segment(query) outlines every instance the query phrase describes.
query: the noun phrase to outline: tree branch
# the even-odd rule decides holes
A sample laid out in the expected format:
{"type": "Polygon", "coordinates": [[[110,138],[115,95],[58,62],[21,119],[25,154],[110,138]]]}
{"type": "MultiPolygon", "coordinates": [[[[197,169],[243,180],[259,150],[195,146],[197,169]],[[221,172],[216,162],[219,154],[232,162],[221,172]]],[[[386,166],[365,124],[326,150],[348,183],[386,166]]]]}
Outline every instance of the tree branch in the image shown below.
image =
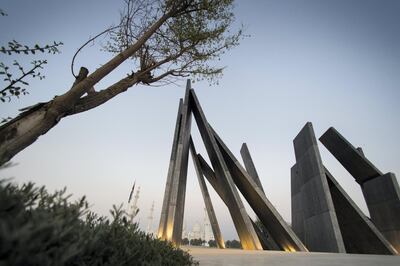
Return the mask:
{"type": "Polygon", "coordinates": [[[177,11],[173,10],[166,13],[153,24],[142,36],[137,42],[133,44],[128,48],[123,51],[95,71],[84,80],[71,88],[69,91],[62,95],[55,98],[53,103],[58,111],[56,112],[66,112],[78,101],[80,97],[107,75],[127,59],[140,49],[145,42],[149,39],[160,26],[177,11]]]}
{"type": "Polygon", "coordinates": [[[22,75],[18,78],[15,80],[10,81],[10,84],[4,88],[0,91],[0,94],[5,92],[9,89],[13,87],[13,85],[14,85],[21,81],[27,76],[33,73],[38,68],[42,68],[42,65],[46,63],[46,61],[40,61],[39,63],[34,65],[28,72],[23,72],[23,75],[22,75]]]}
{"type": "Polygon", "coordinates": [[[75,59],[76,57],[83,48],[88,44],[93,41],[97,38],[104,34],[109,32],[120,27],[121,27],[121,25],[117,25],[119,26],[111,27],[103,31],[92,38],[91,38],[86,42],[77,50],[72,59],[71,64],[71,72],[74,77],[77,78],[77,77],[74,72],[74,65],[75,59]]]}
{"type": "Polygon", "coordinates": [[[170,70],[168,71],[167,71],[164,73],[156,77],[151,79],[149,83],[153,83],[158,81],[164,78],[169,75],[173,75],[174,71],[175,70],[170,70]]]}
{"type": "Polygon", "coordinates": [[[69,110],[65,115],[68,116],[87,111],[96,107],[108,101],[116,96],[121,93],[126,91],[126,90],[139,82],[135,74],[134,76],[129,76],[117,82],[105,89],[98,92],[95,92],[79,99],[73,107],[73,108],[69,110]]]}
{"type": "Polygon", "coordinates": [[[49,53],[54,53],[52,54],[60,53],[60,52],[57,47],[58,47],[64,44],[61,42],[55,42],[51,45],[40,46],[37,44],[32,48],[26,45],[23,45],[16,41],[17,40],[13,40],[9,42],[8,43],[8,49],[3,46],[0,48],[0,52],[10,55],[13,53],[19,54],[21,53],[28,54],[30,53],[35,54],[36,52],[40,52],[44,53],[46,51],[49,53]]]}

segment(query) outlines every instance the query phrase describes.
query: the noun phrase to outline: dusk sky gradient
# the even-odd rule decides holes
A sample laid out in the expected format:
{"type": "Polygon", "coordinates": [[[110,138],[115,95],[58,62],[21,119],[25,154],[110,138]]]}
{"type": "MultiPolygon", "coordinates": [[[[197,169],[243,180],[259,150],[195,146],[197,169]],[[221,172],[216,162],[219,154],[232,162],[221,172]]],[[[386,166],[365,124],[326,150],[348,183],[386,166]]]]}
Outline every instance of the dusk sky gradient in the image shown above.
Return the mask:
{"type": "MultiPolygon", "coordinates": [[[[236,1],[237,24],[243,23],[249,37],[215,64],[227,66],[218,86],[210,86],[205,82],[197,82],[193,85],[207,118],[238,159],[242,142],[247,142],[267,196],[286,221],[290,222],[290,168],[295,162],[292,140],[308,120],[312,122],[318,138],[332,125],[354,145],[362,147],[367,158],[383,172],[393,172],[400,176],[400,88],[400,0],[301,0],[247,1],[236,1]]],[[[154,230],[158,227],[179,98],[183,97],[186,82],[183,78],[178,84],[158,88],[136,86],[96,109],[64,119],[54,128],[11,160],[19,165],[0,172],[0,176],[21,184],[28,181],[47,186],[50,191],[66,187],[74,199],[86,195],[94,211],[105,216],[113,204],[126,203],[134,179],[141,188],[139,220],[142,228],[146,228],[151,202],[155,201],[154,230]]],[[[74,80],[70,72],[70,62],[74,53],[84,42],[110,25],[118,23],[122,1],[76,0],[65,1],[45,0],[30,1],[14,0],[2,0],[0,6],[9,16],[0,17],[2,33],[0,39],[1,46],[13,39],[29,44],[63,41],[60,55],[40,55],[34,58],[47,58],[49,63],[42,72],[47,76],[44,81],[31,81],[30,94],[0,105],[1,117],[15,116],[20,108],[49,100],[70,88],[74,80]]],[[[321,155],[326,166],[361,209],[369,215],[359,186],[334,157],[320,144],[321,155]]],[[[204,205],[190,158],[186,199],[185,219],[188,229],[197,221],[202,223],[204,214],[204,205]]],[[[113,56],[101,50],[97,42],[79,55],[75,68],[85,65],[91,72],[113,56]]],[[[208,185],[224,239],[237,238],[229,213],[214,191],[208,185]]],[[[129,63],[125,63],[97,86],[98,91],[130,73],[129,63]]],[[[193,122],[194,139],[198,152],[206,155],[198,130],[193,122]]],[[[9,63],[16,58],[2,54],[0,61],[9,63]]],[[[29,62],[32,57],[19,56],[19,62],[29,62]]]]}

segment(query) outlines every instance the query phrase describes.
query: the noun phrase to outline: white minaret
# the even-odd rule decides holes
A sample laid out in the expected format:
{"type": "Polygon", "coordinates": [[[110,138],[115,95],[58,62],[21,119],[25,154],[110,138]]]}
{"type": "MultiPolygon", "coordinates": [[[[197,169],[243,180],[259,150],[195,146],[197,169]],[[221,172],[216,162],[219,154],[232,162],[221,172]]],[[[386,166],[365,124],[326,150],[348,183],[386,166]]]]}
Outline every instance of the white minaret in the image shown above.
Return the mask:
{"type": "Polygon", "coordinates": [[[152,205],[150,211],[150,213],[148,217],[148,223],[146,233],[148,234],[152,234],[154,233],[152,228],[153,220],[154,216],[153,218],[154,208],[154,202],[153,200],[152,205]]]}
{"type": "Polygon", "coordinates": [[[139,209],[137,205],[139,197],[140,191],[140,187],[138,187],[137,191],[134,197],[134,199],[132,203],[129,207],[130,207],[128,211],[128,215],[129,217],[131,222],[133,222],[133,220],[139,211],[139,209]]]}
{"type": "Polygon", "coordinates": [[[182,239],[187,238],[189,239],[189,236],[187,230],[187,228],[186,219],[183,226],[182,237],[182,239]]]}
{"type": "Polygon", "coordinates": [[[210,222],[208,216],[208,214],[206,209],[205,207],[204,222],[204,229],[202,237],[203,240],[205,240],[205,245],[208,246],[208,241],[210,240],[214,240],[214,237],[211,228],[210,222]]]}

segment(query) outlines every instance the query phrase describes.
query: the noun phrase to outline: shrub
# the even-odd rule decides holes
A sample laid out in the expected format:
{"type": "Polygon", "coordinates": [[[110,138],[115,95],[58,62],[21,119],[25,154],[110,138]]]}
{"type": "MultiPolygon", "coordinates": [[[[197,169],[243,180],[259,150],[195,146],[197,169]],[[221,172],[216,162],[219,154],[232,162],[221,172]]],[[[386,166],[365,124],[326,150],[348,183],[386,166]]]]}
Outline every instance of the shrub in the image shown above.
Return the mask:
{"type": "Polygon", "coordinates": [[[113,219],[98,216],[89,211],[87,202],[85,198],[75,202],[70,202],[65,189],[52,194],[47,192],[45,187],[38,188],[31,183],[19,186],[0,180],[0,265],[39,265],[43,266],[50,265],[191,265],[196,264],[188,253],[174,246],[168,242],[162,241],[144,233],[139,230],[137,224],[133,224],[128,221],[122,208],[113,206],[111,212],[113,219]]]}
{"type": "Polygon", "coordinates": [[[228,248],[232,248],[241,249],[242,247],[241,248],[241,243],[237,240],[233,239],[235,240],[227,240],[225,243],[225,247],[228,248]]]}
{"type": "Polygon", "coordinates": [[[191,239],[190,241],[190,245],[195,246],[201,246],[203,244],[203,240],[199,238],[200,239],[191,239]]]}
{"type": "Polygon", "coordinates": [[[217,247],[217,242],[214,240],[209,240],[208,243],[209,247],[217,247]]]}
{"type": "Polygon", "coordinates": [[[188,245],[189,243],[189,239],[187,238],[183,238],[181,243],[183,244],[181,245],[188,245]]]}

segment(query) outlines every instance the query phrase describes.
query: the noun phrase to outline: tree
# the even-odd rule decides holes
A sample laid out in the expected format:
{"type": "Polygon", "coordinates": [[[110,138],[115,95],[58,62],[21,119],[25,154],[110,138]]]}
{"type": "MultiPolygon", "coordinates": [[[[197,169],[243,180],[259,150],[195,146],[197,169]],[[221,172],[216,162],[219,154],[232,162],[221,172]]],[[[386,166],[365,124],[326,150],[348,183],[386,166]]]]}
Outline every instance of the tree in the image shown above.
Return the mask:
{"type": "Polygon", "coordinates": [[[190,245],[195,246],[201,246],[203,244],[203,240],[200,238],[196,239],[191,239],[190,241],[190,245]]]}
{"type": "Polygon", "coordinates": [[[133,86],[141,84],[148,85],[162,85],[169,82],[173,82],[175,78],[192,76],[196,78],[203,78],[214,81],[221,75],[223,68],[211,66],[211,61],[217,59],[225,52],[238,44],[240,39],[243,35],[241,28],[231,34],[230,29],[234,20],[233,7],[233,0],[125,0],[127,6],[121,16],[121,25],[109,29],[110,38],[104,49],[115,54],[113,58],[101,66],[89,75],[89,70],[84,67],[81,68],[72,87],[63,94],[47,102],[37,104],[27,108],[15,118],[0,127],[0,166],[8,161],[19,152],[36,141],[36,139],[47,132],[57,124],[62,118],[90,110],[103,104],[133,86]],[[103,90],[95,91],[94,86],[126,60],[132,60],[134,66],[131,73],[103,90]]]}
{"type": "Polygon", "coordinates": [[[241,245],[240,241],[233,239],[235,240],[227,240],[225,243],[226,248],[233,248],[240,249],[242,248],[241,245]]]}
{"type": "Polygon", "coordinates": [[[187,238],[183,238],[182,241],[182,245],[188,245],[189,243],[189,239],[187,238]]]}
{"type": "Polygon", "coordinates": [[[209,240],[208,243],[209,247],[217,247],[217,244],[215,240],[209,240]]]}

